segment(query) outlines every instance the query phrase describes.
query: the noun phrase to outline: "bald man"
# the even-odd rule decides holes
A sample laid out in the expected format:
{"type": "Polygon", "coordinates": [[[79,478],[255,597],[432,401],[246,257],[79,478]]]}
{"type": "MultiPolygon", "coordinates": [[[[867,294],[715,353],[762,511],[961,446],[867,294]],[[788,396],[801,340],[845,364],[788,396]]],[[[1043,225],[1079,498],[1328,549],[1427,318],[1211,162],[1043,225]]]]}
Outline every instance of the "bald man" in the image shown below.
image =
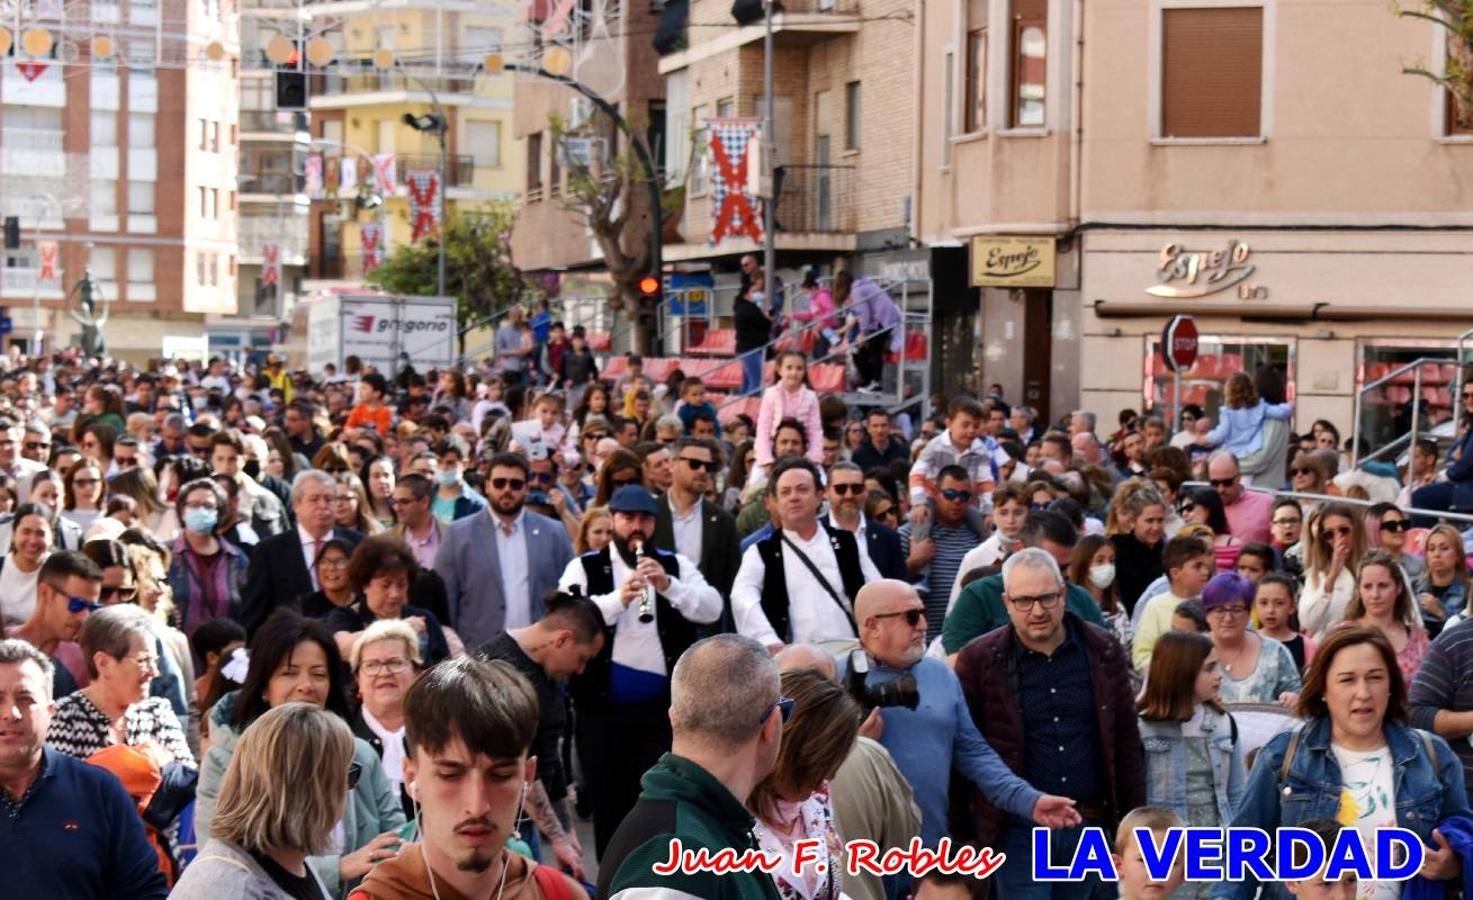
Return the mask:
{"type": "Polygon", "coordinates": [[[949,833],[946,819],[950,771],[954,765],[993,806],[1050,828],[1073,827],[1081,822],[1071,799],[1041,793],[1011,771],[981,736],[973,722],[957,678],[945,662],[925,655],[926,622],[922,600],[913,586],[903,581],[884,579],[865,585],[856,596],[855,616],[860,632],[860,641],[870,669],[864,683],[871,688],[908,677],[915,679],[921,701],[915,709],[895,705],[882,710],[886,728],[880,740],[912,785],[923,816],[921,837],[932,848],[949,833]]]}
{"type": "Polygon", "coordinates": [[[1208,468],[1209,482],[1222,502],[1231,534],[1241,543],[1256,542],[1268,543],[1271,539],[1271,519],[1275,497],[1271,494],[1247,490],[1243,482],[1239,462],[1234,454],[1224,451],[1211,456],[1208,468]]]}
{"type": "Polygon", "coordinates": [[[837,664],[834,657],[816,645],[801,643],[786,646],[776,654],[775,660],[781,672],[812,670],[818,672],[831,680],[838,680],[837,664]]]}

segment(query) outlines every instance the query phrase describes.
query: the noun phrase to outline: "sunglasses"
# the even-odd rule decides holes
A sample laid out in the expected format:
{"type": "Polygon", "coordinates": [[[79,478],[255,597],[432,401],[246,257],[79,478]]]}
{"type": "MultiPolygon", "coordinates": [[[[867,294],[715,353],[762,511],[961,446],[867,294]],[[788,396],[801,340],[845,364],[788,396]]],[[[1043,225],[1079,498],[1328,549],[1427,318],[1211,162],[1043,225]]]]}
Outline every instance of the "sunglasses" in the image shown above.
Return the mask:
{"type": "Polygon", "coordinates": [[[1351,535],[1353,530],[1350,526],[1338,527],[1340,528],[1326,529],[1322,532],[1326,536],[1343,537],[1351,535]]]}
{"type": "Polygon", "coordinates": [[[49,443],[30,441],[26,441],[23,446],[27,450],[33,451],[40,450],[44,451],[49,449],[50,445],[49,443]]]}
{"type": "Polygon", "coordinates": [[[347,781],[349,790],[355,789],[360,779],[362,772],[362,765],[356,761],[350,763],[347,772],[347,781]]]}
{"type": "Polygon", "coordinates": [[[692,458],[682,457],[679,459],[688,465],[692,471],[699,471],[703,469],[709,473],[715,474],[718,470],[718,464],[714,461],[700,460],[692,458]]]}
{"type": "Polygon", "coordinates": [[[1296,476],[1303,475],[1310,475],[1315,474],[1315,470],[1307,467],[1295,467],[1291,469],[1291,474],[1296,476]]]}
{"type": "Polygon", "coordinates": [[[1209,484],[1214,488],[1224,488],[1232,486],[1237,480],[1237,476],[1225,479],[1209,479],[1209,484]]]}
{"type": "Polygon", "coordinates": [[[556,479],[551,472],[534,472],[529,475],[530,481],[534,483],[550,484],[556,479]]]}
{"type": "Polygon", "coordinates": [[[1380,523],[1380,528],[1384,531],[1395,533],[1407,531],[1411,527],[1409,520],[1399,519],[1397,520],[1385,520],[1380,523]]]}
{"type": "Polygon", "coordinates": [[[1189,502],[1188,503],[1184,503],[1179,506],[1178,511],[1182,514],[1189,514],[1197,508],[1197,504],[1189,502]]]}
{"type": "Polygon", "coordinates": [[[603,433],[587,433],[582,436],[582,441],[587,441],[598,440],[608,436],[603,433]]]}
{"type": "Polygon", "coordinates": [[[765,708],[759,720],[759,726],[765,724],[768,718],[774,709],[778,709],[780,711],[782,723],[786,724],[790,718],[796,701],[793,698],[781,697],[765,708]]]}
{"type": "Polygon", "coordinates": [[[104,600],[115,597],[121,602],[131,602],[137,593],[137,586],[127,587],[122,586],[106,587],[106,586],[101,589],[100,597],[104,600]]]}
{"type": "Polygon", "coordinates": [[[100,483],[100,479],[96,478],[74,478],[73,481],[74,486],[92,486],[100,483]]]}
{"type": "MultiPolygon", "coordinates": [[[[831,486],[833,491],[838,495],[842,496],[848,494],[859,496],[864,492],[864,487],[863,483],[849,483],[845,484],[833,483],[831,486]]],[[[890,511],[886,510],[887,514],[890,511]]]]}
{"type": "Polygon", "coordinates": [[[490,483],[493,489],[502,490],[509,489],[513,491],[522,491],[526,486],[527,482],[522,479],[518,479],[499,477],[490,479],[490,483]]]}
{"type": "Polygon", "coordinates": [[[970,501],[972,494],[971,490],[955,489],[942,489],[939,494],[946,500],[950,502],[963,501],[970,501]]]}
{"type": "Polygon", "coordinates": [[[896,617],[903,617],[907,625],[913,627],[917,627],[924,615],[923,609],[910,609],[903,611],[875,615],[874,618],[881,619],[896,617]]]}
{"type": "Polygon", "coordinates": [[[633,477],[619,478],[613,478],[612,483],[615,488],[638,483],[640,480],[639,476],[631,476],[633,477]]]}
{"type": "Polygon", "coordinates": [[[876,511],[874,514],[874,518],[881,519],[895,516],[895,511],[893,507],[888,507],[876,511]]]}
{"type": "Polygon", "coordinates": [[[84,611],[91,613],[99,611],[103,606],[99,603],[82,598],[73,596],[68,596],[68,604],[67,608],[69,613],[74,615],[84,611]]]}

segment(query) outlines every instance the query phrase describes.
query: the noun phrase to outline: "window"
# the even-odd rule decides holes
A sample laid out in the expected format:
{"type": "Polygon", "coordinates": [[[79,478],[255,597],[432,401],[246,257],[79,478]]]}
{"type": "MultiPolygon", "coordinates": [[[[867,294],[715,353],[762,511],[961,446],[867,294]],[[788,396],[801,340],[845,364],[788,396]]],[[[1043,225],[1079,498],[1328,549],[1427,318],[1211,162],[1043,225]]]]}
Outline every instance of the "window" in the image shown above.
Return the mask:
{"type": "Polygon", "coordinates": [[[126,259],[128,292],[129,299],[144,300],[153,299],[154,277],[154,252],[150,249],[133,248],[128,250],[126,259]]]}
{"type": "Polygon", "coordinates": [[[152,148],[156,146],[155,127],[156,116],[152,113],[130,113],[128,117],[128,146],[132,148],[152,148]]]}
{"type": "Polygon", "coordinates": [[[666,98],[667,102],[664,138],[666,162],[666,182],[675,186],[684,178],[688,166],[692,143],[691,122],[688,113],[688,69],[680,69],[666,77],[666,98]]]}
{"type": "Polygon", "coordinates": [[[691,109],[691,121],[693,125],[694,156],[690,182],[692,194],[699,195],[707,192],[710,165],[709,150],[709,131],[706,119],[706,110],[704,105],[698,105],[691,109]]]}
{"type": "Polygon", "coordinates": [[[1009,125],[1016,128],[1029,127],[1043,127],[1046,122],[1045,92],[1047,69],[1047,0],[1012,0],[1011,67],[1012,100],[1009,125]]]}
{"type": "Polygon", "coordinates": [[[549,187],[551,196],[560,196],[562,189],[562,180],[561,165],[559,159],[559,147],[549,142],[549,154],[550,164],[549,187]]]}
{"type": "Polygon", "coordinates": [[[116,216],[118,212],[117,195],[117,181],[113,179],[91,179],[90,184],[90,207],[89,212],[94,216],[116,216]]]}
{"type": "Polygon", "coordinates": [[[199,214],[201,218],[208,218],[208,189],[202,186],[197,188],[199,214]]]}
{"type": "Polygon", "coordinates": [[[200,251],[196,254],[197,266],[197,282],[203,286],[217,286],[219,282],[219,254],[200,251]]]}
{"type": "MultiPolygon", "coordinates": [[[[1451,91],[1445,90],[1444,136],[1473,136],[1473,97],[1462,101],[1451,91]]],[[[1458,69],[1465,73],[1473,69],[1473,48],[1454,35],[1450,35],[1444,45],[1445,60],[1441,61],[1446,69],[1458,69]]]]}
{"type": "Polygon", "coordinates": [[[93,147],[102,148],[113,148],[118,145],[117,114],[111,111],[101,110],[93,110],[90,115],[90,142],[93,147]]]}
{"type": "Polygon", "coordinates": [[[943,137],[941,148],[943,166],[949,166],[952,160],[951,139],[954,134],[954,113],[953,109],[954,97],[954,55],[949,52],[944,54],[943,63],[943,109],[941,117],[943,137]]]}
{"type": "Polygon", "coordinates": [[[1167,9],[1162,11],[1162,84],[1161,136],[1171,138],[1259,137],[1261,133],[1263,41],[1263,11],[1261,7],[1221,7],[1211,8],[1167,9]]]}
{"type": "Polygon", "coordinates": [[[198,120],[199,132],[199,141],[198,148],[202,151],[208,150],[208,121],[202,118],[198,120]]]}
{"type": "Polygon", "coordinates": [[[716,106],[716,118],[720,119],[733,117],[735,113],[735,107],[734,98],[725,98],[717,101],[716,106]]]}
{"type": "Polygon", "coordinates": [[[127,211],[130,216],[151,216],[155,214],[155,183],[149,182],[129,181],[127,188],[127,211]]]}
{"type": "Polygon", "coordinates": [[[543,185],[542,180],[541,166],[543,157],[542,150],[543,145],[542,134],[540,132],[527,136],[527,192],[540,192],[543,185]]]}
{"type": "Polygon", "coordinates": [[[210,218],[218,220],[220,217],[220,192],[218,188],[211,188],[209,192],[209,202],[210,218]]]}
{"type": "Polygon", "coordinates": [[[1446,110],[1445,115],[1447,136],[1473,136],[1473,104],[1466,104],[1460,103],[1456,96],[1450,91],[1445,91],[1446,99],[1446,110]]]}
{"type": "Polygon", "coordinates": [[[116,251],[114,247],[108,246],[93,246],[89,252],[88,265],[93,281],[109,283],[116,281],[116,251]]]}
{"type": "Polygon", "coordinates": [[[472,120],[467,123],[467,141],[476,167],[497,168],[501,167],[501,123],[494,121],[480,121],[472,120]]]}
{"type": "Polygon", "coordinates": [[[215,121],[209,121],[209,135],[208,149],[212,152],[219,152],[220,146],[220,123],[215,121]]]}
{"type": "Polygon", "coordinates": [[[854,81],[846,84],[846,150],[859,150],[861,145],[861,97],[860,82],[854,81]]]}
{"type": "Polygon", "coordinates": [[[963,129],[967,133],[976,133],[984,130],[986,126],[986,109],[985,105],[987,28],[980,28],[971,31],[967,34],[964,121],[963,129]]]}
{"type": "MultiPolygon", "coordinates": [[[[1199,357],[1194,368],[1183,373],[1180,381],[1183,403],[1195,403],[1204,407],[1209,418],[1217,420],[1227,380],[1237,372],[1254,373],[1261,366],[1274,367],[1283,376],[1287,397],[1278,399],[1293,402],[1296,391],[1296,339],[1291,337],[1266,337],[1235,335],[1214,335],[1203,333],[1198,337],[1199,357]]],[[[1160,354],[1160,335],[1146,335],[1144,360],[1145,386],[1145,407],[1161,414],[1169,421],[1172,416],[1176,378],[1165,367],[1160,354]]]]}

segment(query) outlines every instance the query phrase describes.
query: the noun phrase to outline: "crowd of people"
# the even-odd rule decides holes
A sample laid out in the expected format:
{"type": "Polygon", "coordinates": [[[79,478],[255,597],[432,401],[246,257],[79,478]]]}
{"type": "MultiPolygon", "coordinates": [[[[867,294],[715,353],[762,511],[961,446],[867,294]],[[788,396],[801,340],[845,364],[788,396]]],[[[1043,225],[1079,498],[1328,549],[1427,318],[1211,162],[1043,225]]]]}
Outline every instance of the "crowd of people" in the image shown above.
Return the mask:
{"type": "MultiPolygon", "coordinates": [[[[0,389],[0,792],[14,896],[230,898],[888,898],[1182,896],[1227,898],[1342,891],[1342,885],[1190,881],[1143,885],[1133,825],[1350,828],[1409,827],[1430,847],[1421,878],[1440,887],[1463,871],[1443,827],[1473,812],[1473,632],[1465,535],[1442,514],[1460,508],[1466,430],[1444,460],[1433,442],[1418,442],[1406,464],[1350,468],[1331,422],[1297,436],[1275,372],[1233,376],[1217,411],[1187,407],[1176,424],[1127,411],[1110,434],[1084,409],[1052,422],[990,390],[932,399],[933,416],[849,406],[808,386],[806,354],[782,350],[754,421],[713,406],[696,377],[651,385],[635,357],[617,382],[540,377],[532,359],[569,360],[558,321],[539,339],[518,318],[500,359],[467,371],[378,373],[350,358],[342,371],[290,372],[274,354],[257,368],[160,360],[142,370],[67,354],[11,362],[0,389]],[[845,871],[852,841],[903,849],[914,839],[994,846],[1009,860],[990,880],[845,871]],[[1070,859],[1089,826],[1116,831],[1122,882],[1034,883],[1034,826],[1049,828],[1052,859],[1070,859]],[[733,876],[657,871],[674,836],[690,847],[761,849],[791,862],[814,839],[820,865],[733,876]],[[1251,748],[1232,710],[1237,703],[1280,708],[1287,728],[1251,748]]],[[[1365,900],[1396,900],[1401,882],[1345,887],[1365,900]]]]}

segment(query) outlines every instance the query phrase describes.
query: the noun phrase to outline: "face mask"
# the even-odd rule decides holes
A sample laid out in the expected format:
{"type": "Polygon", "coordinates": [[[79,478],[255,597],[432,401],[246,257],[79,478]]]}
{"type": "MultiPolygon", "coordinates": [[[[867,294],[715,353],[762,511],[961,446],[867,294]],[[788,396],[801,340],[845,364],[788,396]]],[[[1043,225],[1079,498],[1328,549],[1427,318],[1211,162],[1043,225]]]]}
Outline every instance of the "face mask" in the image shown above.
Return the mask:
{"type": "Polygon", "coordinates": [[[1102,590],[1108,589],[1115,579],[1116,569],[1112,563],[1090,566],[1088,575],[1091,582],[1098,588],[1102,590]]]}
{"type": "Polygon", "coordinates": [[[202,508],[194,508],[185,510],[184,521],[185,528],[198,535],[206,535],[212,533],[218,522],[218,512],[212,509],[202,508]]]}
{"type": "Polygon", "coordinates": [[[260,468],[258,460],[251,459],[244,463],[242,469],[245,474],[253,479],[258,477],[260,468]]]}
{"type": "Polygon", "coordinates": [[[194,409],[198,410],[203,409],[206,405],[208,398],[204,396],[191,397],[191,403],[194,409]]]}
{"type": "Polygon", "coordinates": [[[449,487],[460,483],[462,476],[460,468],[456,468],[448,471],[440,470],[436,472],[436,480],[439,485],[449,487]]]}

